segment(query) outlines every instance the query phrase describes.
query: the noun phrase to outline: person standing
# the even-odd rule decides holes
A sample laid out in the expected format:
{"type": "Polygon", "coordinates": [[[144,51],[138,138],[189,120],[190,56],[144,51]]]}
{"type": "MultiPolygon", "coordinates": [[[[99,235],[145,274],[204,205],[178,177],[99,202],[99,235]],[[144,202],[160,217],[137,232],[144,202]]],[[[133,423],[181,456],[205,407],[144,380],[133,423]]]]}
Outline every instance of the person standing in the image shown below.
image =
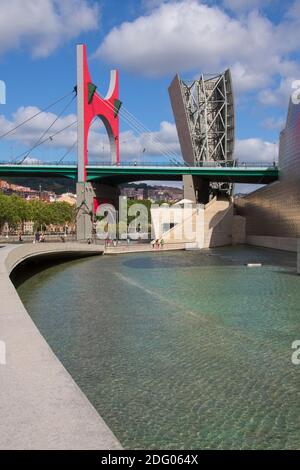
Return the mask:
{"type": "Polygon", "coordinates": [[[34,238],[34,243],[38,243],[40,240],[40,232],[38,231],[36,231],[34,238]]]}

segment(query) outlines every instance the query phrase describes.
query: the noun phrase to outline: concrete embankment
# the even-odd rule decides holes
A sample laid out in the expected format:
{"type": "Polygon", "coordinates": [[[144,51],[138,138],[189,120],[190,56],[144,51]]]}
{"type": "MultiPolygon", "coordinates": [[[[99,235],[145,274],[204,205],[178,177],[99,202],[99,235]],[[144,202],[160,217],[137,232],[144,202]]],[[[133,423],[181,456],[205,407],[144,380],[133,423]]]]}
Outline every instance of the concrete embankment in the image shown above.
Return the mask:
{"type": "Polygon", "coordinates": [[[186,243],[166,243],[162,249],[162,247],[158,248],[154,247],[151,243],[131,244],[122,245],[120,244],[116,246],[111,245],[104,248],[104,254],[123,254],[128,253],[147,252],[151,252],[155,253],[165,251],[183,250],[186,249],[186,243]]]}
{"type": "Polygon", "coordinates": [[[102,253],[102,248],[74,243],[56,244],[32,244],[16,246],[11,245],[0,248],[0,341],[5,347],[6,354],[0,362],[0,449],[121,449],[121,445],[94,408],[52,351],[34,324],[18,296],[9,276],[13,269],[21,262],[31,257],[46,256],[84,256],[102,253]]]}

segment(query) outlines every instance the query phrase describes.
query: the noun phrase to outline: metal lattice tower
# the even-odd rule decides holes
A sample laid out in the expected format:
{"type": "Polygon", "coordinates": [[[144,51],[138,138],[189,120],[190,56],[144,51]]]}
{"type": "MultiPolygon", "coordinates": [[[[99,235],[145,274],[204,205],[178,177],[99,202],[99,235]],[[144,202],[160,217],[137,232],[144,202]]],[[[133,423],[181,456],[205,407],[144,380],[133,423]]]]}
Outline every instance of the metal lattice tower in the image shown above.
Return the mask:
{"type": "Polygon", "coordinates": [[[229,71],[223,74],[207,79],[202,74],[199,80],[193,82],[190,86],[182,82],[182,89],[186,106],[192,138],[194,155],[194,160],[196,165],[203,161],[228,161],[232,160],[233,146],[234,121],[233,110],[233,104],[230,77],[228,77],[229,71]]]}
{"type": "Polygon", "coordinates": [[[235,130],[234,104],[231,75],[229,68],[222,74],[210,76],[201,75],[199,79],[189,83],[181,79],[177,74],[169,87],[169,92],[175,120],[183,158],[187,164],[195,166],[224,165],[234,165],[233,157],[235,130]]]}

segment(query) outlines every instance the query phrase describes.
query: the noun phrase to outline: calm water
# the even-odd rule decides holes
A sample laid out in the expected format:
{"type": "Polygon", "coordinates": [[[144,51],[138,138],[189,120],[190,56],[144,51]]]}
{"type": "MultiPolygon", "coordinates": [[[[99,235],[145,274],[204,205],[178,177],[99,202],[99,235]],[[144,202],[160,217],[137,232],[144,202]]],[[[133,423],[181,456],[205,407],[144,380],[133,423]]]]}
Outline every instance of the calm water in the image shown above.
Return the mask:
{"type": "Polygon", "coordinates": [[[245,248],[221,248],[205,253],[187,252],[136,254],[98,257],[68,262],[36,274],[19,286],[18,292],[36,324],[56,354],[126,448],[196,449],[237,448],[300,448],[300,366],[291,365],[292,341],[300,338],[300,278],[295,275],[295,256],[269,250],[245,248]],[[244,262],[263,261],[263,268],[246,268],[244,262]]]}

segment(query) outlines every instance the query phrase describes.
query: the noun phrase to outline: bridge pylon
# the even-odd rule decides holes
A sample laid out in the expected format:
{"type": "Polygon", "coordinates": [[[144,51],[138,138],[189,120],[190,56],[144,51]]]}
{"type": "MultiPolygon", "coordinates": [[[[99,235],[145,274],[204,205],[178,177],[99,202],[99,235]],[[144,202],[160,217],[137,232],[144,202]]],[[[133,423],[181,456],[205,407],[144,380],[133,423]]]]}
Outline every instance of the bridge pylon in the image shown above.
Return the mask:
{"type": "Polygon", "coordinates": [[[86,168],[88,164],[88,137],[90,128],[94,119],[98,117],[102,120],[109,138],[112,161],[112,163],[118,164],[120,160],[119,139],[119,111],[121,104],[119,97],[119,89],[118,70],[111,71],[109,88],[105,97],[103,99],[96,91],[97,87],[92,81],[89,71],[87,57],[86,45],[80,43],[77,47],[77,117],[78,123],[77,127],[78,141],[77,153],[78,165],[77,204],[77,239],[87,239],[92,237],[94,199],[98,197],[98,192],[92,183],[87,182],[87,173],[86,168]]]}

